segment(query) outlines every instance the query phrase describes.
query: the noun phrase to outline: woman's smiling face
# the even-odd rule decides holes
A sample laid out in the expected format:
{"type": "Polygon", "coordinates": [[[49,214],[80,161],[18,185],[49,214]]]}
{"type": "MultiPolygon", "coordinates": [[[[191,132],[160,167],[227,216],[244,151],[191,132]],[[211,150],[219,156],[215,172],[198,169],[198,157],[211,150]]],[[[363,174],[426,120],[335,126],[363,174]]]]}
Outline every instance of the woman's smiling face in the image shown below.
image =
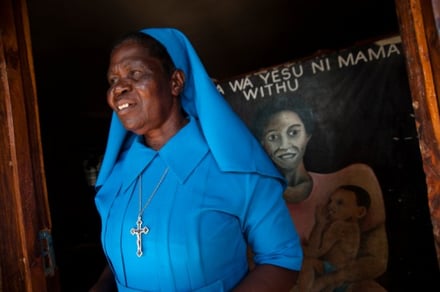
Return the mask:
{"type": "Polygon", "coordinates": [[[266,126],[264,126],[262,143],[266,151],[277,166],[283,170],[288,170],[295,169],[299,166],[303,159],[307,144],[310,138],[300,117],[294,111],[284,110],[273,115],[266,126]]]}
{"type": "Polygon", "coordinates": [[[150,55],[149,50],[143,46],[134,42],[127,41],[114,50],[111,56],[108,72],[108,78],[110,86],[107,93],[107,101],[109,105],[117,114],[121,122],[127,130],[140,134],[144,134],[153,129],[160,128],[170,116],[170,112],[177,100],[178,92],[174,92],[171,85],[172,81],[165,71],[159,59],[150,55]]]}

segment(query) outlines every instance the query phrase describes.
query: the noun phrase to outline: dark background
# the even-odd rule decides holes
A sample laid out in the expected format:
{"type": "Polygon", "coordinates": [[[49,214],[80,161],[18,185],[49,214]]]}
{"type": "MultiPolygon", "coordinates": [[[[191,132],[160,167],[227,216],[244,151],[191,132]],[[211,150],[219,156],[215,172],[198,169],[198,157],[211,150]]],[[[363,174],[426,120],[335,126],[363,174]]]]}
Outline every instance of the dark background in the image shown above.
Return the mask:
{"type": "MultiPolygon", "coordinates": [[[[94,164],[104,151],[110,114],[105,101],[106,81],[106,69],[109,47],[113,40],[127,31],[156,26],[171,26],[181,29],[191,40],[211,76],[219,80],[320,53],[346,48],[367,40],[398,34],[399,29],[393,0],[270,0],[266,1],[244,0],[195,0],[191,1],[165,0],[158,1],[136,0],[80,0],[76,1],[56,0],[28,0],[30,23],[40,112],[42,137],[50,205],[53,223],[54,245],[63,291],[86,291],[96,278],[104,264],[99,241],[99,219],[95,209],[93,187],[88,185],[84,172],[84,161],[94,164]]],[[[401,146],[386,150],[401,158],[398,167],[406,171],[388,174],[392,179],[393,195],[386,195],[390,248],[389,278],[385,279],[391,292],[424,287],[437,286],[439,278],[423,175],[416,139],[405,143],[395,141],[401,146]]],[[[393,123],[393,128],[414,135],[413,120],[383,121],[393,123]]],[[[406,86],[406,76],[402,75],[395,86],[406,86]]],[[[385,155],[381,164],[389,163],[385,155]]],[[[379,101],[375,106],[380,109],[383,104],[379,101]]]]}

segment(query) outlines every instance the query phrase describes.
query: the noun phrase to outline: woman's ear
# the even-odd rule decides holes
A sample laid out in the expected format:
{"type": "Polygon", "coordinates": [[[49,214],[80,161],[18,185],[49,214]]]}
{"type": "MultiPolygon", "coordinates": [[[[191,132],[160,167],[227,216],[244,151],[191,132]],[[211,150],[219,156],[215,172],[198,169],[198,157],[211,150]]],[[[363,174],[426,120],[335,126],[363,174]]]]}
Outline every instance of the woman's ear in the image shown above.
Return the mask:
{"type": "Polygon", "coordinates": [[[361,219],[367,215],[367,208],[363,207],[358,207],[358,213],[357,215],[358,219],[361,219]]]}
{"type": "Polygon", "coordinates": [[[180,95],[180,94],[183,90],[185,82],[185,75],[183,71],[179,69],[175,69],[171,76],[171,86],[172,94],[176,96],[180,95]]]}

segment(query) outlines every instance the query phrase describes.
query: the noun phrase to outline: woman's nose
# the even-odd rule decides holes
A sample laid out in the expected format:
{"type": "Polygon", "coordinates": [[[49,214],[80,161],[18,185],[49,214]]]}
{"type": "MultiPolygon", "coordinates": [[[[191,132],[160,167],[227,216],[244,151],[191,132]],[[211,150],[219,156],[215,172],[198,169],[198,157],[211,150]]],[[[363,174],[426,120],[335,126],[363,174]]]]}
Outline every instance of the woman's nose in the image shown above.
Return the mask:
{"type": "Polygon", "coordinates": [[[114,86],[113,91],[115,96],[119,96],[131,90],[131,86],[130,82],[126,79],[120,79],[114,86]]]}
{"type": "Polygon", "coordinates": [[[284,137],[281,137],[280,142],[280,148],[285,149],[290,147],[290,143],[288,138],[284,137]]]}

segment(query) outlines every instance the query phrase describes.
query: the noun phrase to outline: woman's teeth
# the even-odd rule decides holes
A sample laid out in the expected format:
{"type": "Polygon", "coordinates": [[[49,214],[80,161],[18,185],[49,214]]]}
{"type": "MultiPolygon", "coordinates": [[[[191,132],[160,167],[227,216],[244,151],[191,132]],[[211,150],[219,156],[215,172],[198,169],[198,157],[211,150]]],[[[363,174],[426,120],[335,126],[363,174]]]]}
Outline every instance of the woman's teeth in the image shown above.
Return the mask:
{"type": "Polygon", "coordinates": [[[127,103],[125,103],[123,104],[119,106],[118,105],[118,110],[122,110],[128,107],[130,105],[127,103]]]}

